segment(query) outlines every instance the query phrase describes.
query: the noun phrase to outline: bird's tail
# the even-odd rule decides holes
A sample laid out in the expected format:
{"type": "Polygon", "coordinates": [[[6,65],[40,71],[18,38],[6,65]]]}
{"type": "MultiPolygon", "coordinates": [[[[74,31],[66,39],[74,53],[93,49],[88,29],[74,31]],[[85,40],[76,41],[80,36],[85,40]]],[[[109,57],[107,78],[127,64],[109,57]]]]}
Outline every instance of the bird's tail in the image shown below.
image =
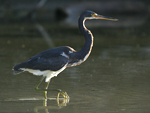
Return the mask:
{"type": "Polygon", "coordinates": [[[13,69],[13,74],[15,75],[19,74],[23,72],[23,70],[15,70],[13,67],[12,71],[13,69]]]}
{"type": "Polygon", "coordinates": [[[24,71],[20,68],[23,68],[25,66],[25,62],[18,64],[14,66],[12,70],[15,72],[12,72],[16,75],[17,74],[19,74],[23,72],[24,71]]]}

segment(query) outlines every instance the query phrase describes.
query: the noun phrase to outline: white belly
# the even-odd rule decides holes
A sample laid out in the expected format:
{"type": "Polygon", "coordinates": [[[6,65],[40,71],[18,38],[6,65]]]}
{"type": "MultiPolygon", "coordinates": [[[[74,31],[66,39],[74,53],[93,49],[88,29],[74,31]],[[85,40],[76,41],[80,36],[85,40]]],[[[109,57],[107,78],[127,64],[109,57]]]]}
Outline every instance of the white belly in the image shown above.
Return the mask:
{"type": "Polygon", "coordinates": [[[42,76],[42,74],[45,78],[46,76],[45,82],[48,82],[51,78],[56,76],[65,69],[67,64],[59,70],[57,71],[53,71],[47,70],[43,71],[30,69],[24,68],[20,68],[21,70],[30,72],[31,73],[38,76],[42,76]]]}

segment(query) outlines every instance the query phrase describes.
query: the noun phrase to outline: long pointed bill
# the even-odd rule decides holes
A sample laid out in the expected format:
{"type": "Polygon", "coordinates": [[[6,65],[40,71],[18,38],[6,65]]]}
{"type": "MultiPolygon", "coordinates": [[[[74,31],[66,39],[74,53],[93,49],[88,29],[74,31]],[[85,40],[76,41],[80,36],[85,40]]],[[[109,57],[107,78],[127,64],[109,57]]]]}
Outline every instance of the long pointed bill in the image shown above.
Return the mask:
{"type": "Polygon", "coordinates": [[[96,15],[95,18],[97,19],[101,19],[114,21],[118,21],[118,19],[110,17],[108,17],[100,15],[96,15]]]}

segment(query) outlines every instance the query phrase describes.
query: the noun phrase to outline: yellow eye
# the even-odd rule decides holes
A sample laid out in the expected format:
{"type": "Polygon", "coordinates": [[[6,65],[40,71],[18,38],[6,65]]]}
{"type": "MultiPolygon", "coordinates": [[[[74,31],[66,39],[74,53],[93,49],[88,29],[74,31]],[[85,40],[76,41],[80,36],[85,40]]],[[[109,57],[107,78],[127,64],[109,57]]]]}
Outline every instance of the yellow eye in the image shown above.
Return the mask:
{"type": "Polygon", "coordinates": [[[93,16],[91,17],[96,17],[97,14],[95,13],[91,15],[93,16]]]}

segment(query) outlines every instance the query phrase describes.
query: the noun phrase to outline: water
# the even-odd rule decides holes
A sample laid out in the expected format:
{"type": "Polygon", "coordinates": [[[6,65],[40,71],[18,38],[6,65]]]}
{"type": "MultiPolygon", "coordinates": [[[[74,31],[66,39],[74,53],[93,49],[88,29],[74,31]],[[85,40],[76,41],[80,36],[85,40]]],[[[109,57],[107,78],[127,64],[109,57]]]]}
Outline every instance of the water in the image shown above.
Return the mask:
{"type": "MultiPolygon", "coordinates": [[[[49,48],[48,45],[42,37],[34,25],[28,24],[16,24],[2,25],[1,28],[0,48],[0,77],[1,75],[0,84],[0,91],[1,89],[0,98],[0,112],[6,112],[10,113],[23,112],[34,113],[32,112],[42,113],[59,112],[63,113],[67,112],[78,113],[95,113],[99,112],[104,113],[150,113],[150,74],[149,76],[150,70],[150,45],[149,33],[148,31],[149,27],[148,23],[140,27],[132,28],[99,28],[91,29],[94,35],[95,39],[93,50],[88,60],[81,65],[76,67],[68,68],[66,70],[59,74],[59,76],[52,79],[49,88],[57,89],[61,89],[67,92],[70,97],[71,98],[67,100],[62,98],[58,101],[56,98],[58,93],[54,92],[48,92],[48,101],[44,100],[43,96],[43,92],[38,92],[34,90],[34,86],[38,83],[41,77],[34,76],[31,74],[26,72],[19,75],[14,76],[11,69],[14,65],[25,60],[38,53],[49,48]]],[[[69,28],[63,28],[49,27],[45,24],[42,25],[48,30],[55,46],[68,45],[78,50],[82,47],[84,41],[81,34],[79,33],[78,29],[73,29],[69,31],[69,28]]],[[[45,83],[42,83],[41,87],[44,87],[45,83]]]]}

